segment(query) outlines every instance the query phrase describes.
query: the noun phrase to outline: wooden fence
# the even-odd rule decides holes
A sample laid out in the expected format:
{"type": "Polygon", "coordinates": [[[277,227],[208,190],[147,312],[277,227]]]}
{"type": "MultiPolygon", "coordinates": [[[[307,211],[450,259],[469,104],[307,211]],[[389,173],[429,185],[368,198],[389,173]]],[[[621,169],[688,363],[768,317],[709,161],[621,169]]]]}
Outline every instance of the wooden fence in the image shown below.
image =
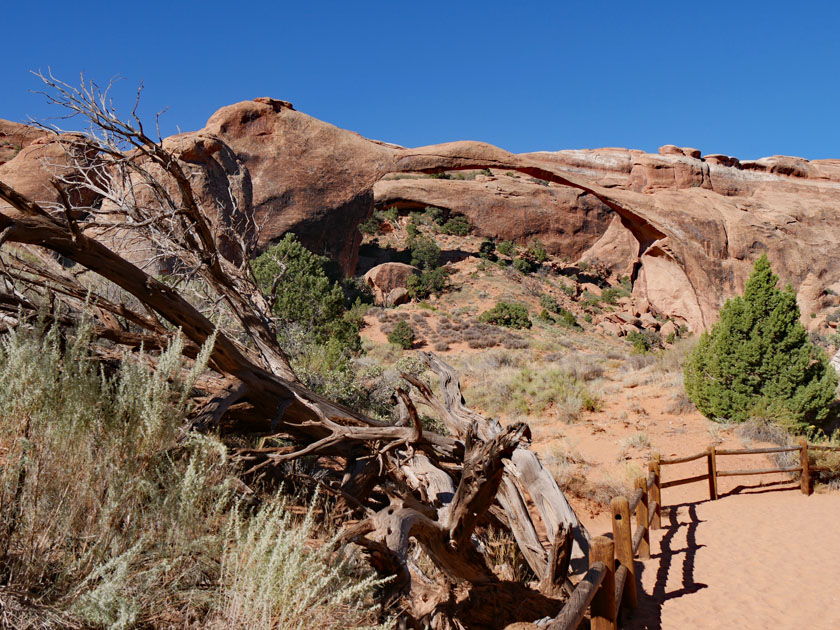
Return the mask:
{"type": "Polygon", "coordinates": [[[617,630],[619,614],[622,608],[635,609],[638,603],[636,578],[634,562],[635,558],[646,559],[650,557],[650,530],[661,528],[661,489],[708,480],[710,499],[718,499],[717,481],[718,477],[779,473],[800,473],[800,486],[803,493],[811,494],[811,473],[830,469],[826,466],[812,466],[809,461],[809,451],[825,450],[840,451],[840,447],[809,444],[803,437],[797,446],[748,449],[719,449],[710,445],[705,452],[685,457],[663,459],[656,453],[650,458],[648,478],[636,478],[634,495],[629,499],[622,497],[614,498],[611,503],[613,522],[613,540],[601,535],[593,539],[590,546],[588,571],[576,587],[560,614],[547,626],[548,630],[576,630],[589,608],[592,630],[617,630]],[[743,470],[717,469],[717,456],[783,453],[799,451],[799,466],[794,466],[743,470]],[[706,457],[708,470],[705,474],[665,482],[661,481],[661,467],[695,461],[706,457]],[[635,531],[632,527],[631,514],[635,514],[635,531]]]}
{"type": "Polygon", "coordinates": [[[840,447],[810,444],[802,437],[797,445],[749,449],[718,449],[714,446],[709,446],[706,451],[698,454],[676,458],[661,458],[656,454],[652,455],[651,468],[659,471],[661,466],[685,463],[705,458],[707,462],[707,472],[701,475],[661,482],[661,489],[701,481],[708,480],[710,500],[718,499],[718,488],[717,479],[721,477],[781,473],[799,473],[801,491],[807,495],[811,492],[811,476],[814,472],[830,470],[828,466],[814,466],[809,463],[809,451],[840,451],[840,447]],[[763,468],[759,469],[729,469],[719,470],[718,465],[718,457],[738,455],[772,454],[799,451],[799,464],[795,466],[763,468]]]}
{"type": "Polygon", "coordinates": [[[636,558],[646,559],[650,557],[650,530],[661,527],[661,500],[659,472],[653,468],[652,461],[648,478],[638,478],[635,484],[636,490],[631,498],[615,497],[611,503],[613,540],[601,535],[593,539],[590,546],[589,559],[589,569],[577,586],[561,612],[548,626],[548,630],[574,630],[579,626],[589,607],[592,630],[616,630],[620,608],[636,608],[638,602],[635,566],[634,562],[636,558]],[[635,515],[635,531],[632,526],[631,514],[635,515]]]}

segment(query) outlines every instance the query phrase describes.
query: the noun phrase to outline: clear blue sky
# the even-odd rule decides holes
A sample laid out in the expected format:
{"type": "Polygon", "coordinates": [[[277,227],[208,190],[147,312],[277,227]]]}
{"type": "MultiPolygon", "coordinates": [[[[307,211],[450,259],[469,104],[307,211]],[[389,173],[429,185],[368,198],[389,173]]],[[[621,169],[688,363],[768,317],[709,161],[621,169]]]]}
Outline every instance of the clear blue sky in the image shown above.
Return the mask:
{"type": "Polygon", "coordinates": [[[102,83],[113,75],[124,76],[119,101],[128,106],[138,81],[145,82],[145,113],[168,107],[163,133],[198,129],[219,106],[266,95],[291,101],[298,110],[369,137],[411,146],[461,139],[483,140],[515,152],[617,146],[653,151],[665,143],[694,146],[705,153],[724,153],[747,159],[778,153],[811,158],[840,157],[840,72],[840,2],[728,2],[596,2],[399,2],[233,1],[66,2],[3,2],[3,52],[0,56],[0,117],[17,121],[49,115],[29,70],[51,66],[57,76],[73,82],[81,71],[102,83]]]}

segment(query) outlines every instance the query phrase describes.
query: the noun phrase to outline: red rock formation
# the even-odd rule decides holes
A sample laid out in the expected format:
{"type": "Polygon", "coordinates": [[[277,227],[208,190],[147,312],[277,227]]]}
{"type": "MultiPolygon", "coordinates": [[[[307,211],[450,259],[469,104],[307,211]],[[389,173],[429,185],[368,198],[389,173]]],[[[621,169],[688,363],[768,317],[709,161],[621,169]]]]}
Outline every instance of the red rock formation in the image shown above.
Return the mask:
{"type": "MultiPolygon", "coordinates": [[[[74,157],[83,163],[93,157],[87,151],[87,146],[82,137],[72,134],[60,136],[0,120],[0,134],[5,133],[6,147],[12,149],[13,156],[6,162],[0,164],[0,180],[16,189],[20,193],[31,199],[48,205],[58,202],[60,197],[50,180],[59,177],[72,176],[73,171],[71,163],[74,157]]],[[[70,187],[68,191],[73,201],[84,205],[93,202],[94,196],[88,191],[70,187]]]]}
{"type": "MultiPolygon", "coordinates": [[[[374,202],[418,207],[437,205],[468,217],[480,234],[527,243],[539,239],[551,252],[600,263],[618,275],[631,276],[637,301],[647,300],[652,310],[698,331],[713,322],[724,300],[742,288],[753,261],[765,250],[781,279],[794,285],[805,317],[816,310],[826,287],[840,283],[840,265],[830,253],[840,237],[837,221],[840,160],[811,161],[779,155],[749,162],[722,155],[700,156],[698,149],[663,146],[657,155],[617,148],[514,154],[480,142],[459,142],[409,149],[370,140],[295,111],[290,104],[267,98],[226,106],[213,115],[203,130],[166,139],[167,146],[176,148],[198,182],[205,207],[221,208],[221,221],[233,224],[237,213],[253,215],[262,227],[259,244],[263,246],[293,230],[310,249],[333,256],[348,274],[355,272],[360,236],[356,226],[372,212],[374,202]],[[388,173],[449,171],[490,167],[494,176],[470,181],[427,179],[383,179],[388,173]],[[520,177],[506,177],[506,171],[517,171],[520,177]]],[[[49,196],[48,172],[40,165],[57,147],[41,136],[0,167],[0,179],[37,198],[49,196]]],[[[4,123],[0,129],[9,138],[28,137],[25,129],[4,123]]]]}
{"type": "Polygon", "coordinates": [[[614,216],[613,211],[596,197],[571,187],[540,184],[531,177],[516,175],[510,171],[508,176],[497,170],[497,177],[482,177],[472,181],[432,179],[388,179],[377,182],[373,188],[377,204],[384,207],[419,208],[436,206],[467,217],[477,235],[528,244],[538,239],[550,253],[576,259],[596,242],[607,229],[614,216]]]}
{"type": "Polygon", "coordinates": [[[0,119],[0,166],[14,158],[20,151],[36,141],[47,136],[47,132],[34,127],[0,119]]]}

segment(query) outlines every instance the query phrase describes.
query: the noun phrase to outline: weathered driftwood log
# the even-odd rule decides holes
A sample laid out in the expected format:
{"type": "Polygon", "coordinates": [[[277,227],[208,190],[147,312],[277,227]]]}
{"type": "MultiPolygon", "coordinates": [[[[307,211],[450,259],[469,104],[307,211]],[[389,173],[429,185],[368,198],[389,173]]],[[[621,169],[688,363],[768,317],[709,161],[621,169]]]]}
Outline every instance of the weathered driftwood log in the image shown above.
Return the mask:
{"type": "MultiPolygon", "coordinates": [[[[544,467],[536,454],[528,449],[517,449],[506,468],[498,500],[508,518],[508,523],[533,572],[543,581],[551,570],[551,550],[560,525],[567,524],[575,535],[572,556],[576,570],[584,571],[589,547],[587,531],[580,524],[574,512],[549,471],[544,467]]],[[[466,432],[475,422],[483,439],[487,439],[501,431],[501,426],[496,420],[485,418],[465,405],[456,371],[438,357],[428,353],[421,353],[429,366],[439,377],[444,399],[442,405],[421,382],[406,376],[417,388],[425,400],[439,415],[453,434],[463,438],[466,432]]]]}

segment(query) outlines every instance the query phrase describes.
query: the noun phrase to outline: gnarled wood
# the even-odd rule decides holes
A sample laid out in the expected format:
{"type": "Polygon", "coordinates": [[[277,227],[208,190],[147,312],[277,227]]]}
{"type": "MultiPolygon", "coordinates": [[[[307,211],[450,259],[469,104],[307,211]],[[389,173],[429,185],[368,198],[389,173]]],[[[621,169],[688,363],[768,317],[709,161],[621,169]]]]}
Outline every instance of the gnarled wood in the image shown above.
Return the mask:
{"type": "MultiPolygon", "coordinates": [[[[505,472],[497,499],[508,517],[511,529],[531,568],[542,581],[548,573],[550,564],[549,553],[560,524],[569,523],[574,535],[574,542],[572,554],[573,566],[577,571],[585,570],[590,538],[551,474],[543,465],[535,453],[525,449],[516,449],[505,472]]],[[[421,389],[423,397],[441,416],[447,427],[461,435],[476,423],[476,431],[485,439],[499,432],[502,426],[496,420],[485,418],[465,405],[457,373],[452,367],[433,354],[420,352],[431,369],[438,375],[444,399],[442,403],[421,389]]]]}

